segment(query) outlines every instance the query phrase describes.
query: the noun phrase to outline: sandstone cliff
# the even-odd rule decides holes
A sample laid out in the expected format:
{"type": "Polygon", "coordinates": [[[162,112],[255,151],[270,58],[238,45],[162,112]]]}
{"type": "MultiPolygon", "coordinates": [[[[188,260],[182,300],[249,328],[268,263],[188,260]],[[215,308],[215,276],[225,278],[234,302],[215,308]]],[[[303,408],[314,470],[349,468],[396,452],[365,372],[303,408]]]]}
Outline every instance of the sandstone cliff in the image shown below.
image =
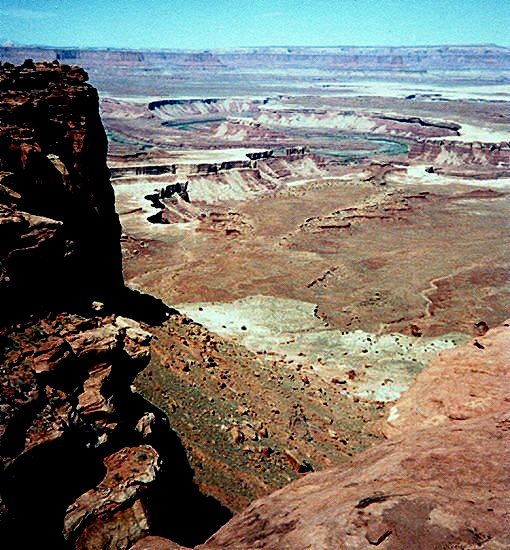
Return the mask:
{"type": "Polygon", "coordinates": [[[151,335],[144,324],[120,315],[120,311],[130,311],[141,318],[166,316],[162,303],[124,288],[121,265],[120,228],[106,161],[107,140],[99,115],[97,91],[87,83],[84,70],[55,63],[35,64],[28,60],[20,68],[6,63],[0,68],[0,541],[13,541],[17,547],[86,548],[127,548],[154,526],[164,534],[193,545],[211,534],[216,516],[210,512],[215,504],[199,493],[179,440],[161,411],[133,391],[132,380],[149,362],[151,335]],[[207,517],[191,538],[186,536],[187,506],[207,517]],[[171,488],[180,497],[160,508],[161,496],[171,488]]]}
{"type": "Polygon", "coordinates": [[[22,309],[33,311],[39,306],[111,299],[123,288],[120,245],[120,224],[114,208],[113,192],[106,163],[107,141],[99,114],[97,91],[87,83],[87,75],[82,69],[50,64],[34,64],[28,61],[21,68],[5,63],[0,70],[0,300],[3,305],[1,315],[5,317],[22,309]]]}
{"type": "Polygon", "coordinates": [[[136,321],[116,316],[87,318],[76,314],[91,310],[92,300],[115,302],[124,290],[120,250],[120,227],[106,163],[107,140],[99,115],[97,90],[85,83],[87,76],[83,69],[56,64],[36,64],[28,60],[20,68],[5,63],[0,69],[0,357],[2,362],[0,400],[0,486],[1,490],[0,531],[2,540],[16,540],[21,547],[30,547],[39,542],[57,547],[90,547],[91,541],[106,541],[104,547],[125,547],[148,531],[148,518],[139,496],[160,470],[159,454],[146,441],[166,419],[129,389],[134,376],[148,363],[151,336],[136,321]]]}

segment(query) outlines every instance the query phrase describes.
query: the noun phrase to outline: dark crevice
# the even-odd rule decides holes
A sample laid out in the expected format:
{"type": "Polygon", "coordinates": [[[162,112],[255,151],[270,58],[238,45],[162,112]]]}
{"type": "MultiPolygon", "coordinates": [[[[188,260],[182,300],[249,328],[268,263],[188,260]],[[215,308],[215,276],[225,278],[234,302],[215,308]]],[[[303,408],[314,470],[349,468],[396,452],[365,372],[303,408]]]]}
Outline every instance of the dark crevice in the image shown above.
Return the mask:
{"type": "Polygon", "coordinates": [[[139,321],[146,323],[152,326],[160,325],[166,321],[171,314],[179,313],[175,309],[168,306],[160,299],[151,295],[132,289],[128,287],[124,287],[122,291],[118,296],[114,304],[114,313],[139,321]]]}
{"type": "Polygon", "coordinates": [[[115,406],[124,421],[104,449],[105,454],[109,453],[108,444],[115,448],[121,441],[123,445],[149,444],[158,452],[161,462],[161,469],[156,479],[141,496],[150,521],[150,534],[163,537],[185,546],[190,547],[203,543],[232,517],[232,513],[218,501],[212,497],[202,494],[193,480],[194,472],[189,464],[185,450],[179,437],[171,428],[167,416],[157,407],[138,394],[126,393],[122,396],[116,395],[115,406]],[[134,429],[140,417],[147,413],[152,413],[155,419],[151,427],[151,433],[143,437],[134,429]]]}
{"type": "Polygon", "coordinates": [[[165,414],[141,396],[126,389],[112,397],[117,414],[121,421],[105,443],[96,448],[97,434],[90,428],[82,424],[63,435],[56,441],[40,445],[27,452],[8,465],[1,477],[2,502],[7,512],[0,516],[0,540],[16,541],[19,548],[37,547],[41,544],[56,549],[72,548],[72,544],[65,541],[62,532],[66,509],[81,495],[100,483],[106,472],[103,459],[123,447],[149,444],[159,453],[161,468],[155,480],[142,494],[142,500],[149,517],[151,534],[167,538],[190,548],[204,542],[233,516],[231,512],[212,497],[202,494],[193,480],[193,471],[188,462],[184,448],[178,436],[171,428],[165,414]],[[153,415],[150,433],[143,434],[135,428],[140,418],[148,413],[153,415]]]}
{"type": "Polygon", "coordinates": [[[95,450],[87,446],[81,433],[72,433],[55,441],[40,445],[27,452],[6,468],[1,478],[2,502],[8,511],[0,519],[0,540],[4,542],[11,541],[18,548],[37,548],[43,545],[48,548],[57,549],[72,548],[65,540],[62,533],[64,517],[68,506],[79,496],[99,483],[104,476],[105,470],[103,463],[95,450]]]}

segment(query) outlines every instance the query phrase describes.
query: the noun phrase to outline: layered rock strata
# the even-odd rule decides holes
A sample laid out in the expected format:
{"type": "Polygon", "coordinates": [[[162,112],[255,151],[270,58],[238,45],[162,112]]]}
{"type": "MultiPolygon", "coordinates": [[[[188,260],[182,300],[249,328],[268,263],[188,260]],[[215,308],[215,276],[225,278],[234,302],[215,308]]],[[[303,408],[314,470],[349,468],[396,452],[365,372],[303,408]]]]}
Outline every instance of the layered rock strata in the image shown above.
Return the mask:
{"type": "Polygon", "coordinates": [[[107,140],[99,115],[97,90],[87,84],[84,70],[55,63],[35,64],[28,60],[21,66],[0,65],[0,516],[0,539],[28,548],[43,544],[55,548],[127,548],[150,530],[149,511],[158,492],[158,477],[173,468],[178,470],[180,488],[193,489],[190,470],[179,454],[182,450],[162,413],[131,390],[131,382],[149,361],[151,335],[137,321],[114,314],[106,315],[104,301],[112,308],[129,299],[124,309],[138,311],[144,298],[125,289],[121,270],[120,227],[106,163],[107,140]]]}
{"type": "Polygon", "coordinates": [[[4,305],[1,316],[23,309],[33,311],[39,306],[111,299],[123,289],[120,244],[120,224],[114,208],[114,197],[106,163],[107,139],[100,119],[97,91],[87,83],[87,74],[80,68],[48,63],[35,65],[28,60],[21,66],[15,67],[7,63],[0,68],[0,300],[4,305]]]}
{"type": "Polygon", "coordinates": [[[448,70],[497,68],[506,69],[510,66],[510,52],[508,47],[486,44],[481,45],[451,45],[407,46],[398,48],[387,46],[360,46],[317,47],[299,46],[291,48],[273,47],[266,47],[221,51],[198,52],[190,50],[173,51],[169,50],[150,50],[94,49],[68,48],[20,47],[5,45],[0,47],[0,55],[6,59],[21,61],[27,57],[35,57],[48,60],[56,59],[93,67],[115,66],[122,68],[140,67],[140,65],[159,66],[163,63],[172,67],[186,69],[194,68],[216,70],[240,66],[259,69],[269,67],[273,68],[306,67],[317,63],[329,69],[402,70],[420,71],[444,69],[448,70]]]}
{"type": "Polygon", "coordinates": [[[131,392],[130,386],[134,376],[148,363],[151,336],[134,321],[120,317],[86,319],[66,313],[55,317],[20,325],[13,330],[2,329],[3,366],[1,372],[0,444],[2,509],[0,515],[0,532],[7,538],[14,538],[27,547],[39,540],[64,548],[66,540],[76,543],[76,547],[91,547],[81,541],[111,541],[100,546],[106,548],[124,548],[148,531],[148,518],[139,496],[153,480],[159,467],[158,453],[146,443],[157,426],[165,422],[163,415],[156,416],[150,405],[131,392]],[[106,535],[115,523],[115,536],[106,535]],[[118,451],[123,444],[133,446],[118,451]]]}
{"type": "Polygon", "coordinates": [[[421,139],[414,141],[410,149],[409,160],[433,163],[433,170],[447,174],[461,176],[466,175],[470,176],[477,175],[482,179],[487,176],[484,170],[493,178],[498,177],[507,177],[510,173],[510,142],[491,143],[452,141],[441,139],[434,140],[430,139],[421,139]]]}
{"type": "Polygon", "coordinates": [[[22,66],[0,65],[0,364],[0,538],[26,548],[42,545],[54,548],[128,548],[147,533],[162,534],[191,546],[204,540],[231,516],[227,509],[198,492],[183,446],[162,412],[135,392],[131,382],[149,362],[151,335],[146,324],[121,315],[123,311],[155,324],[165,319],[170,312],[162,302],[124,287],[120,248],[120,227],[106,161],[107,139],[99,116],[98,97],[82,69],[53,63],[35,64],[28,59],[22,66]],[[192,525],[187,510],[194,509],[200,525],[192,525]],[[170,491],[179,497],[165,502],[170,491]]]}

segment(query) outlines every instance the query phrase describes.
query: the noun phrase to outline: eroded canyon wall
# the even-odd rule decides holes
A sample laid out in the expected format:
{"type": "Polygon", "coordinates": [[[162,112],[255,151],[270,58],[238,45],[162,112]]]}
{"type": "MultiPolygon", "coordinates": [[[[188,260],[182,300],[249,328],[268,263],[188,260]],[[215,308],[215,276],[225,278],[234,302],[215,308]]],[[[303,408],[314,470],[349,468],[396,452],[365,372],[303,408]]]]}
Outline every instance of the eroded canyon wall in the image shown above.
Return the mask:
{"type": "Polygon", "coordinates": [[[87,74],[78,67],[26,61],[22,66],[0,65],[0,539],[27,549],[41,545],[56,548],[128,548],[156,524],[161,532],[184,542],[197,543],[211,533],[194,529],[192,538],[186,535],[188,507],[211,518],[211,506],[194,485],[184,450],[163,413],[132,390],[133,379],[149,362],[151,335],[144,324],[119,314],[119,307],[136,312],[161,309],[162,304],[124,288],[120,248],[120,228],[106,162],[107,142],[99,114],[97,90],[86,83],[87,74]],[[168,494],[170,484],[177,497],[160,508],[161,494],[168,494]]]}
{"type": "Polygon", "coordinates": [[[334,47],[275,47],[243,48],[228,51],[222,50],[200,52],[195,50],[141,50],[137,51],[109,49],[105,50],[95,49],[28,47],[4,46],[0,47],[0,60],[5,59],[19,63],[27,57],[31,57],[50,61],[54,59],[69,63],[78,63],[83,66],[103,66],[105,62],[116,66],[135,67],[142,64],[155,65],[165,64],[180,67],[189,67],[222,68],[242,65],[246,67],[279,67],[292,68],[306,66],[317,62],[318,57],[322,66],[335,69],[402,70],[420,71],[446,69],[508,68],[510,64],[510,50],[506,47],[491,45],[437,45],[431,46],[388,47],[383,46],[375,47],[342,46],[334,47]]]}
{"type": "Polygon", "coordinates": [[[412,143],[410,148],[409,159],[432,163],[434,167],[445,173],[455,175],[461,175],[477,169],[482,175],[482,179],[487,176],[482,170],[487,170],[491,177],[508,177],[510,162],[510,142],[491,143],[450,141],[443,139],[420,139],[412,143]]]}
{"type": "Polygon", "coordinates": [[[26,63],[22,66],[3,65],[0,70],[0,300],[3,305],[1,315],[5,317],[16,311],[72,302],[111,299],[123,289],[120,243],[120,223],[114,208],[113,189],[109,181],[110,174],[106,163],[107,139],[99,114],[97,91],[87,83],[87,74],[81,69],[62,65],[26,63]]]}
{"type": "Polygon", "coordinates": [[[151,335],[136,321],[115,315],[97,316],[91,307],[93,299],[113,302],[124,290],[120,250],[120,227],[106,163],[107,139],[100,119],[97,91],[86,83],[87,75],[81,68],[55,64],[35,64],[27,60],[22,66],[2,65],[0,71],[0,537],[28,548],[40,542],[55,547],[126,547],[148,531],[148,517],[140,496],[160,471],[160,457],[147,438],[166,420],[152,410],[151,405],[131,392],[130,383],[148,361],[151,335]]]}
{"type": "Polygon", "coordinates": [[[133,378],[149,363],[151,336],[148,325],[120,315],[127,310],[138,319],[165,320],[168,308],[156,299],[127,289],[123,283],[120,247],[120,228],[106,162],[107,142],[99,114],[97,90],[86,83],[87,74],[78,67],[28,61],[18,68],[6,63],[0,70],[0,538],[28,548],[43,544],[55,548],[127,548],[152,530],[189,545],[202,541],[231,515],[216,502],[199,492],[179,438],[171,429],[164,414],[132,389],[133,378]],[[198,525],[190,526],[189,508],[201,519],[198,525]]]}

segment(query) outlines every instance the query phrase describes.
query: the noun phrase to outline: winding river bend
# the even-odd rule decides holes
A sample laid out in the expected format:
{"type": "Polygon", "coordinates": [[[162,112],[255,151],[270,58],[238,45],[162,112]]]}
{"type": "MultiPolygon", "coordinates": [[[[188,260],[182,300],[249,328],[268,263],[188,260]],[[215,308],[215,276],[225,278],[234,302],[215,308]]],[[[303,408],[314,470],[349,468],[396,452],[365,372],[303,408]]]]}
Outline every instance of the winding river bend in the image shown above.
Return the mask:
{"type": "Polygon", "coordinates": [[[330,156],[339,158],[348,161],[366,158],[376,155],[386,155],[391,156],[409,153],[408,145],[399,141],[386,138],[379,138],[356,136],[328,136],[331,141],[331,146],[310,147],[310,152],[325,156],[330,156]],[[358,142],[359,147],[353,148],[349,146],[353,142],[358,142]]]}
{"type": "MultiPolygon", "coordinates": [[[[286,127],[284,141],[270,146],[276,155],[284,154],[284,149],[293,143],[307,146],[312,153],[335,158],[349,162],[354,162],[377,155],[393,156],[409,153],[409,147],[399,140],[363,133],[342,131],[333,127],[327,128],[286,127]]],[[[228,99],[185,99],[163,100],[150,103],[148,107],[160,119],[163,126],[185,132],[210,133],[216,124],[227,122],[232,116],[237,119],[257,120],[257,116],[264,110],[269,98],[262,100],[232,98],[228,99]]]]}

